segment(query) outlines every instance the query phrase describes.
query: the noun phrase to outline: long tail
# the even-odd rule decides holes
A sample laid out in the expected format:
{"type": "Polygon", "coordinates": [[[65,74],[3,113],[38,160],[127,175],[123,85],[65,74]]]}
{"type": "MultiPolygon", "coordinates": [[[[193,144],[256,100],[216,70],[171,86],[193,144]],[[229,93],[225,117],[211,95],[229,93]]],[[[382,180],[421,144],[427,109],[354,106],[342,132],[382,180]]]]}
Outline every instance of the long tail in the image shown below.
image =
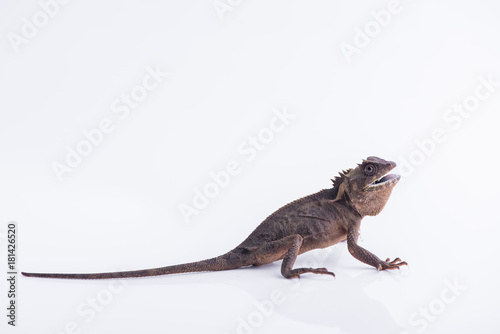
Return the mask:
{"type": "Polygon", "coordinates": [[[29,277],[54,278],[65,279],[106,279],[121,278],[144,277],[193,272],[212,271],[235,269],[245,265],[236,255],[230,252],[223,255],[213,258],[205,260],[189,263],[149,269],[141,270],[116,272],[98,273],[73,274],[61,273],[32,273],[22,272],[22,275],[29,277]]]}

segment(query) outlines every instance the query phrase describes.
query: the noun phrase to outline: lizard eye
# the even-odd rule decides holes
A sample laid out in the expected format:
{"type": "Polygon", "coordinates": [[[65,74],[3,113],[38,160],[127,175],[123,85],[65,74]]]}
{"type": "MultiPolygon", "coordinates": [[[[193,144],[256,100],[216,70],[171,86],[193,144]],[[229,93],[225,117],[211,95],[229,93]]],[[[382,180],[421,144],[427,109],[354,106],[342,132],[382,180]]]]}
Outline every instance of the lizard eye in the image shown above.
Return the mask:
{"type": "Polygon", "coordinates": [[[374,174],[376,170],[376,167],[372,164],[367,164],[364,168],[364,174],[369,176],[374,174]]]}

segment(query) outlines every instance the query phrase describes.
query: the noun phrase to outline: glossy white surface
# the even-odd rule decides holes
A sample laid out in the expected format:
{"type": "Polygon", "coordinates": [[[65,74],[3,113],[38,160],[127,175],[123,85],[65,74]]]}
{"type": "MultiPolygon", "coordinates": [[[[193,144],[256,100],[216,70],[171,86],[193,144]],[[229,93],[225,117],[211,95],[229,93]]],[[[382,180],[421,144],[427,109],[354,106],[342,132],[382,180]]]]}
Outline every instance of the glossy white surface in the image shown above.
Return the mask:
{"type": "MultiPolygon", "coordinates": [[[[15,48],[11,37],[28,31],[22,18],[44,20],[40,3],[3,0],[0,6],[0,186],[2,253],[5,249],[5,224],[12,220],[19,223],[19,269],[34,272],[93,272],[140,269],[192,261],[219,255],[237,245],[270,213],[290,201],[329,186],[331,178],[371,154],[399,162],[405,175],[380,215],[363,221],[360,244],[380,257],[400,257],[411,265],[396,272],[379,272],[351,258],[344,243],[300,256],[296,265],[325,266],[337,274],[336,278],[305,275],[298,284],[280,277],[280,263],[232,271],[127,280],[124,289],[120,282],[43,280],[19,277],[18,328],[9,327],[2,312],[1,333],[439,333],[498,333],[498,320],[499,189],[498,166],[500,87],[499,5],[489,1],[402,1],[388,23],[348,60],[341,50],[342,43],[354,43],[358,29],[375,26],[373,13],[388,9],[389,1],[311,1],[237,2],[220,18],[212,1],[175,2],[147,1],[75,1],[60,6],[48,22],[15,48]],[[76,161],[59,182],[53,163],[67,164],[68,152],[79,149],[90,153],[76,161]],[[179,208],[189,205],[206,186],[213,194],[209,201],[197,200],[201,208],[186,221],[179,208]],[[209,185],[220,170],[231,170],[233,175],[218,188],[209,185]],[[96,144],[86,148],[86,133],[93,133],[96,144]],[[101,137],[93,130],[100,126],[110,131],[101,137]],[[126,95],[136,96],[127,108],[126,95]],[[455,105],[470,103],[459,111],[455,105]]],[[[1,306],[6,303],[7,282],[0,283],[1,306]]]]}

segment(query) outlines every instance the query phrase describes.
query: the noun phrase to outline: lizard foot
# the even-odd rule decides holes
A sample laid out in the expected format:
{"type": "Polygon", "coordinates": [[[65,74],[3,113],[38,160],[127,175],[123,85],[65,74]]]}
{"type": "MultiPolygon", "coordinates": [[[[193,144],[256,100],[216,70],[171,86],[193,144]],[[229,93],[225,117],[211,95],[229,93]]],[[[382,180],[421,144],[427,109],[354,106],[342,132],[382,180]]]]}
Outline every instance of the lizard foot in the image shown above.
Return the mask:
{"type": "Polygon", "coordinates": [[[287,278],[299,278],[300,280],[300,275],[306,273],[323,274],[330,275],[334,277],[336,277],[334,273],[329,271],[325,268],[299,268],[291,270],[285,275],[283,275],[287,278]]]}
{"type": "Polygon", "coordinates": [[[390,261],[390,258],[387,258],[386,261],[382,261],[378,264],[377,268],[379,271],[383,270],[387,270],[400,269],[400,266],[404,265],[408,265],[407,262],[403,261],[399,258],[397,258],[392,261],[390,261]]]}

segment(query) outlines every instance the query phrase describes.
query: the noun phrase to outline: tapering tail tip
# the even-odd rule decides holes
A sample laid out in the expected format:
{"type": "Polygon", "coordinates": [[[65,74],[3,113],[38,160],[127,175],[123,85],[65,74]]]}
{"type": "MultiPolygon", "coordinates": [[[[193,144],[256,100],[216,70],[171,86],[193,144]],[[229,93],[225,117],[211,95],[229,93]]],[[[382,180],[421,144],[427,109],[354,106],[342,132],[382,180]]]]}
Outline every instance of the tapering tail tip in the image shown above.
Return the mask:
{"type": "Polygon", "coordinates": [[[22,275],[26,277],[45,278],[68,279],[79,279],[83,280],[94,279],[106,279],[119,278],[136,277],[147,276],[142,273],[145,271],[137,271],[137,273],[141,273],[143,275],[134,275],[134,272],[123,272],[101,273],[84,274],[48,273],[33,273],[21,272],[22,275]]]}
{"type": "Polygon", "coordinates": [[[50,274],[37,273],[33,273],[21,272],[22,275],[26,277],[52,277],[48,275],[50,274]]]}
{"type": "Polygon", "coordinates": [[[95,274],[71,274],[49,273],[33,273],[21,272],[22,275],[26,277],[45,278],[49,278],[70,279],[90,279],[105,278],[109,278],[104,276],[101,277],[95,274]]]}

